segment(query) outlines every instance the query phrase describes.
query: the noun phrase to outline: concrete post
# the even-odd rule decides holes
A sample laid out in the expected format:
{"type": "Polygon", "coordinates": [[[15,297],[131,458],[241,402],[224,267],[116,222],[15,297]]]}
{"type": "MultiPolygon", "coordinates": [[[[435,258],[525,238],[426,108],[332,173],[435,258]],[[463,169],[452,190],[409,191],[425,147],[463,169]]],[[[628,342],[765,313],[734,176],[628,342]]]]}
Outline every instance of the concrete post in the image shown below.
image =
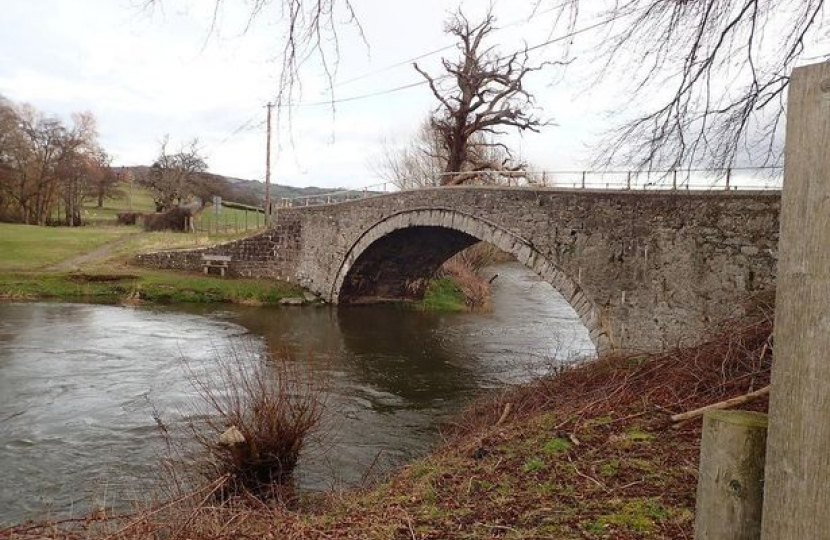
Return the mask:
{"type": "Polygon", "coordinates": [[[763,497],[764,462],[766,446],[767,416],[761,413],[717,410],[707,413],[704,417],[699,470],[695,527],[695,540],[759,540],[761,533],[761,521],[763,497]]]}
{"type": "Polygon", "coordinates": [[[830,151],[830,62],[794,69],[790,83],[785,154],[786,164],[782,201],[775,323],[775,358],[772,377],[762,539],[767,540],[804,539],[818,540],[830,539],[830,514],[830,341],[830,151]]]}

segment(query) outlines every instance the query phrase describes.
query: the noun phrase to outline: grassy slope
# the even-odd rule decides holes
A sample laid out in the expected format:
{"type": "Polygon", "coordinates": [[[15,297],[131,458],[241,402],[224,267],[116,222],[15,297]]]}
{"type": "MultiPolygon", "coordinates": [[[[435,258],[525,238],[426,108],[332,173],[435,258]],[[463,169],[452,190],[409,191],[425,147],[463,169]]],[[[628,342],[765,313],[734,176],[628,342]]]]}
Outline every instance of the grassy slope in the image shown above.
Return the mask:
{"type": "Polygon", "coordinates": [[[135,184],[130,188],[129,184],[121,184],[119,188],[119,195],[111,199],[105,200],[102,208],[97,208],[97,201],[87,201],[83,208],[83,218],[86,223],[93,225],[103,222],[114,222],[118,213],[130,211],[142,213],[155,213],[155,207],[151,193],[146,189],[135,184]]]}

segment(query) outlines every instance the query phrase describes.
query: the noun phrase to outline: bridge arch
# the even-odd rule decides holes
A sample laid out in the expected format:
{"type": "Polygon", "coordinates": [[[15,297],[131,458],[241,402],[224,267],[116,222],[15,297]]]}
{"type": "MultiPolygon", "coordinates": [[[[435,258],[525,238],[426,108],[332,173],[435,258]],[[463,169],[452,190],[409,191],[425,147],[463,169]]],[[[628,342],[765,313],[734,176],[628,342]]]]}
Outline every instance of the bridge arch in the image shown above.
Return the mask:
{"type": "Polygon", "coordinates": [[[599,354],[613,347],[599,308],[577,282],[565,273],[527,240],[483,218],[448,208],[417,208],[391,214],[367,228],[351,246],[340,264],[331,287],[329,296],[334,303],[353,303],[365,298],[404,298],[421,296],[425,282],[445,261],[463,249],[480,241],[485,241],[513,256],[558,291],[574,309],[587,329],[599,354]]]}

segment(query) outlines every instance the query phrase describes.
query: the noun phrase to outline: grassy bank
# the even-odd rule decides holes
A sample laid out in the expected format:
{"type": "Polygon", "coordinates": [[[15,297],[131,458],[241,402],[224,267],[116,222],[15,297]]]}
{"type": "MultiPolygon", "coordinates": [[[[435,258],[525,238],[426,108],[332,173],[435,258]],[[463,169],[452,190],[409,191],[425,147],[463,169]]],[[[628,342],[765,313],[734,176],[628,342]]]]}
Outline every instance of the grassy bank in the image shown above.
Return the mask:
{"type": "Polygon", "coordinates": [[[113,274],[91,273],[0,273],[0,299],[13,300],[52,299],[82,300],[107,303],[130,302],[173,303],[235,303],[251,305],[276,304],[286,298],[302,297],[302,289],[286,283],[267,280],[244,279],[232,280],[203,276],[156,271],[144,271],[133,274],[117,273],[113,274]]]}
{"type": "Polygon", "coordinates": [[[237,238],[243,234],[215,236],[165,232],[147,233],[133,227],[89,227],[69,228],[43,227],[0,223],[0,299],[35,299],[40,298],[119,302],[197,303],[224,302],[251,304],[275,304],[288,297],[302,297],[303,290],[293,285],[272,280],[242,279],[222,279],[194,274],[148,270],[129,266],[128,261],[135,253],[167,249],[201,247],[237,238]],[[50,270],[55,264],[75,259],[96,250],[104,250],[99,258],[70,265],[74,269],[63,271],[50,270]]]}
{"type": "MultiPolygon", "coordinates": [[[[445,430],[446,445],[371,488],[310,498],[297,509],[252,505],[241,500],[219,503],[205,498],[203,489],[176,501],[125,517],[6,529],[0,537],[12,539],[82,536],[92,530],[92,536],[123,539],[159,537],[174,538],[401,539],[491,538],[522,539],[663,539],[692,538],[701,420],[673,426],[669,415],[747,393],[768,384],[772,357],[770,312],[758,309],[751,317],[731,322],[701,345],[654,354],[608,356],[549,376],[476,403],[445,430]]],[[[765,399],[750,404],[753,410],[765,410],[765,399]]]]}
{"type": "Polygon", "coordinates": [[[423,299],[417,304],[419,309],[430,311],[454,312],[467,311],[468,309],[467,300],[458,283],[453,279],[449,277],[443,277],[431,280],[428,285],[423,299]]]}

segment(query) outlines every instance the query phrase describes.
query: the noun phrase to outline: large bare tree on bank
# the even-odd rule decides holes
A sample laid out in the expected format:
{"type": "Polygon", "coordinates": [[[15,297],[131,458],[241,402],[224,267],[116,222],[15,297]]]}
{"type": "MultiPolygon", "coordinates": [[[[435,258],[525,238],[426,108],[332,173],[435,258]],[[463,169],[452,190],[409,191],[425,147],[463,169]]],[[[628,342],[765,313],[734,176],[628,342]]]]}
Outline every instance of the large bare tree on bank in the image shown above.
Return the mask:
{"type": "Polygon", "coordinates": [[[597,13],[594,0],[535,0],[540,13],[550,5],[556,34],[581,29],[591,20],[605,21],[606,41],[598,56],[604,65],[599,81],[619,89],[631,103],[646,102],[638,116],[620,119],[604,147],[603,163],[635,162],[644,167],[731,166],[741,159],[769,165],[780,157],[780,138],[790,72],[796,64],[830,59],[830,37],[824,0],[613,0],[605,13],[597,13]]]}
{"type": "Polygon", "coordinates": [[[543,66],[528,66],[527,50],[500,57],[495,48],[484,43],[494,30],[495,17],[489,12],[481,23],[474,25],[459,11],[447,24],[446,32],[457,39],[459,56],[457,60],[442,59],[444,74],[439,77],[433,76],[414,63],[415,69],[425,78],[439,104],[431,116],[430,127],[438,137],[446,160],[441,185],[457,185],[477,176],[484,170],[504,171],[521,169],[521,165],[510,164],[510,150],[502,143],[494,141],[495,137],[504,134],[506,129],[537,132],[545,124],[536,116],[533,96],[524,88],[524,79],[529,73],[539,70],[543,66]],[[501,163],[490,160],[481,160],[481,147],[500,147],[507,156],[501,163]]]}

